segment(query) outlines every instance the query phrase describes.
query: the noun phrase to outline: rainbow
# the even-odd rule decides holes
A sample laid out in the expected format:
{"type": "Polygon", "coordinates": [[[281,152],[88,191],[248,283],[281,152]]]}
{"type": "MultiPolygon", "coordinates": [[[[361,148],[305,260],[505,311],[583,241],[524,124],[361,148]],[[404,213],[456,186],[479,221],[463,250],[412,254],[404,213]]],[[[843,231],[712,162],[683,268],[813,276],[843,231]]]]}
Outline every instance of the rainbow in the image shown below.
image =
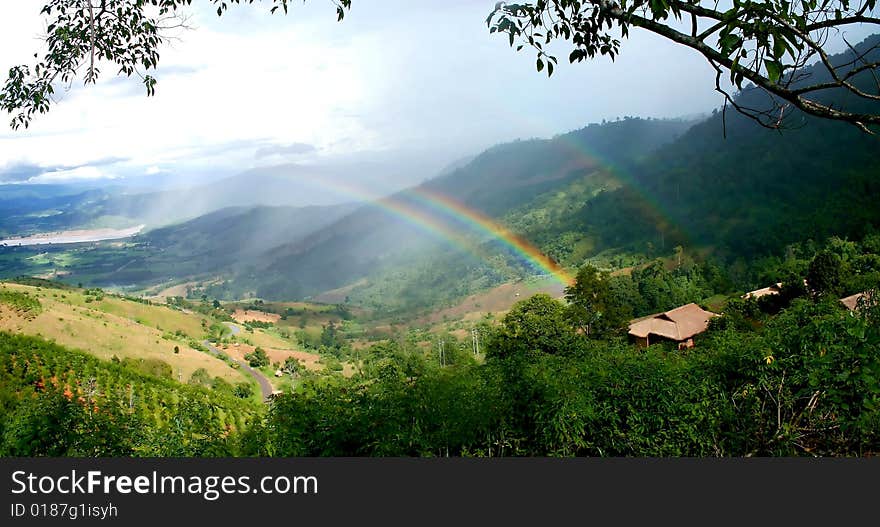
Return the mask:
{"type": "MultiPolygon", "coordinates": [[[[603,169],[623,186],[635,192],[642,203],[646,212],[652,217],[656,227],[658,244],[664,244],[664,233],[673,232],[684,239],[686,245],[692,245],[690,233],[675,220],[671,209],[673,205],[658,199],[654,193],[647,191],[635,177],[616,162],[583,141],[579,141],[576,135],[580,128],[568,132],[556,135],[551,138],[537,140],[554,141],[573,154],[578,164],[585,167],[592,165],[603,169]]],[[[528,128],[536,130],[547,130],[558,129],[555,124],[528,117],[521,113],[512,113],[505,100],[493,97],[489,97],[482,100],[483,105],[491,105],[492,110],[511,120],[515,119],[526,124],[528,128]]],[[[588,126],[600,126],[597,122],[588,126]]],[[[614,124],[609,120],[608,125],[614,124]]]]}
{"type": "Polygon", "coordinates": [[[574,278],[560,265],[524,238],[482,213],[470,208],[446,195],[423,188],[417,188],[404,191],[404,194],[413,196],[423,203],[467,225],[478,232],[482,232],[501,242],[533,267],[548,274],[562,284],[568,286],[574,282],[574,278]]]}
{"type": "Polygon", "coordinates": [[[380,196],[352,185],[309,178],[308,183],[363,202],[367,205],[377,208],[482,259],[486,256],[485,251],[476,243],[459,230],[453,229],[445,219],[452,219],[465,225],[474,231],[496,240],[511,251],[522,261],[542,274],[546,274],[565,286],[571,285],[575,280],[563,267],[542,252],[527,240],[485,215],[441,193],[421,188],[416,188],[402,191],[390,196],[380,196]],[[410,202],[414,201],[426,206],[438,214],[432,214],[410,202]]]}
{"type": "MultiPolygon", "coordinates": [[[[451,228],[447,220],[451,219],[474,231],[499,242],[514,253],[521,260],[540,273],[548,275],[566,287],[574,282],[573,276],[563,267],[524,238],[486,215],[467,206],[442,193],[422,187],[413,188],[385,196],[343,183],[325,181],[318,178],[308,178],[306,182],[357,200],[384,211],[482,259],[486,256],[480,245],[459,230],[451,228]],[[412,202],[416,202],[421,206],[415,206],[412,202]]],[[[659,241],[663,243],[663,232],[674,228],[687,239],[687,233],[677,228],[665,206],[645,191],[634,177],[615,163],[576,139],[574,132],[556,136],[548,141],[555,141],[573,154],[574,161],[571,168],[601,167],[618,182],[636,191],[647,209],[653,216],[657,226],[659,241]]]]}
{"type": "Polygon", "coordinates": [[[575,131],[554,137],[554,139],[569,149],[583,162],[600,166],[619,183],[637,193],[645,208],[646,212],[650,213],[655,223],[660,243],[664,243],[663,231],[673,231],[684,238],[689,246],[691,237],[674,219],[673,215],[669,209],[670,205],[660,200],[651,192],[646,191],[643,186],[635,177],[616,162],[596,151],[589,148],[589,146],[575,139],[575,131]]]}

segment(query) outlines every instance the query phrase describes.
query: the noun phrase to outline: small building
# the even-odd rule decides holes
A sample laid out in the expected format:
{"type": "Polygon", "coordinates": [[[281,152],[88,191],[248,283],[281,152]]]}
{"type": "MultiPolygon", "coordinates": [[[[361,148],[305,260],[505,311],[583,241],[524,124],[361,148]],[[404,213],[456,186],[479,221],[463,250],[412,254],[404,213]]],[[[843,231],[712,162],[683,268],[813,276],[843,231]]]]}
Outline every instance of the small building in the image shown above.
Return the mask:
{"type": "Polygon", "coordinates": [[[631,321],[629,328],[629,335],[635,339],[637,345],[644,347],[661,340],[667,340],[679,343],[679,349],[690,348],[694,346],[693,337],[706,330],[711,319],[719,315],[702,309],[696,303],[691,303],[666,312],[652,315],[631,321]]]}
{"type": "Polygon", "coordinates": [[[875,296],[871,290],[859,293],[840,299],[840,301],[849,311],[858,311],[860,301],[866,304],[875,302],[874,296],[875,296]]]}
{"type": "Polygon", "coordinates": [[[766,296],[772,295],[776,295],[780,294],[782,287],[782,283],[780,282],[770,286],[752,291],[748,292],[740,297],[747,300],[752,298],[757,299],[766,296]]]}

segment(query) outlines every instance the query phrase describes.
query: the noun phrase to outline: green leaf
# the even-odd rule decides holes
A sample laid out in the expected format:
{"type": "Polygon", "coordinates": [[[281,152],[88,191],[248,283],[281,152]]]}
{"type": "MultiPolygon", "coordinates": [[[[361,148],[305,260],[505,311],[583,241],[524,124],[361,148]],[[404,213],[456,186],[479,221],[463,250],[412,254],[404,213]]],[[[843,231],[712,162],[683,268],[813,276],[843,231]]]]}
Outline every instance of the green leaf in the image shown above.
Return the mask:
{"type": "Polygon", "coordinates": [[[741,39],[735,34],[728,33],[723,35],[720,39],[720,43],[722,50],[723,54],[729,55],[737,48],[741,45],[741,39]]]}
{"type": "Polygon", "coordinates": [[[768,78],[774,83],[778,82],[782,74],[782,65],[779,61],[765,59],[764,61],[768,74],[768,78]]]}
{"type": "Polygon", "coordinates": [[[785,40],[778,36],[774,36],[774,40],[773,55],[775,59],[779,60],[783,56],[786,51],[787,46],[785,40]]]}
{"type": "Polygon", "coordinates": [[[538,57],[537,62],[537,71],[540,72],[542,71],[544,67],[544,63],[542,59],[538,57]]]}

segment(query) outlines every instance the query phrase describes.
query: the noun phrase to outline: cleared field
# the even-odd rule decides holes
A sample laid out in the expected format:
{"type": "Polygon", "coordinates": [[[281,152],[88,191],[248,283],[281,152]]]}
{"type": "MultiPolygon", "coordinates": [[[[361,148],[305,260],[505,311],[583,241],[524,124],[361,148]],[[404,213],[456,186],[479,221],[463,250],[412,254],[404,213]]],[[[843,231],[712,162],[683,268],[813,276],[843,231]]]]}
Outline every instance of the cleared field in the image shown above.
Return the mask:
{"type": "Polygon", "coordinates": [[[85,297],[80,291],[45,289],[2,282],[0,289],[27,292],[29,296],[38,299],[42,307],[38,315],[30,319],[22,316],[6,306],[0,305],[0,330],[43,337],[72,348],[80,349],[99,358],[108,360],[114,356],[121,358],[159,359],[171,365],[174,374],[185,382],[196,369],[203,368],[212,376],[219,376],[233,383],[246,380],[243,375],[215,357],[191,348],[180,340],[167,340],[162,338],[164,332],[187,328],[191,336],[199,336],[201,331],[199,319],[182,314],[163,307],[150,306],[115,298],[86,304],[85,297]],[[136,322],[131,315],[137,316],[144,320],[158,323],[162,328],[136,322]],[[180,353],[173,353],[176,345],[180,353]]]}
{"type": "Polygon", "coordinates": [[[412,324],[417,326],[432,325],[453,320],[478,320],[488,313],[498,314],[508,311],[517,301],[524,300],[537,293],[545,293],[560,299],[564,294],[564,286],[555,280],[547,279],[530,282],[511,282],[503,284],[484,292],[469,296],[455,306],[436,311],[428,315],[414,320],[412,324]]]}
{"type": "Polygon", "coordinates": [[[94,303],[97,310],[129,319],[141,324],[165,331],[181,331],[192,337],[197,337],[204,333],[202,326],[203,319],[209,324],[205,316],[195,313],[185,313],[162,306],[153,306],[113,297],[106,297],[102,300],[94,303]]]}
{"type": "Polygon", "coordinates": [[[188,282],[179,284],[168,287],[149,296],[148,299],[160,302],[165,302],[166,298],[171,297],[187,297],[187,288],[193,287],[198,284],[195,282],[188,282]]]}
{"type": "MultiPolygon", "coordinates": [[[[283,364],[287,358],[293,357],[299,360],[305,368],[314,371],[319,371],[324,369],[324,365],[320,363],[321,356],[317,354],[308,352],[274,348],[263,348],[270,360],[270,364],[279,363],[283,364]]],[[[231,356],[241,360],[245,360],[245,355],[251,353],[255,350],[255,346],[244,344],[236,345],[232,344],[222,350],[231,356]]]]}
{"type": "Polygon", "coordinates": [[[238,334],[239,340],[246,340],[253,345],[268,348],[288,349],[296,347],[293,343],[265,330],[259,329],[255,329],[253,333],[248,332],[243,329],[241,333],[238,334]]]}
{"type": "Polygon", "coordinates": [[[276,323],[281,319],[280,315],[273,313],[268,313],[261,311],[236,309],[232,316],[234,320],[240,323],[244,323],[250,321],[267,322],[276,323]]]}

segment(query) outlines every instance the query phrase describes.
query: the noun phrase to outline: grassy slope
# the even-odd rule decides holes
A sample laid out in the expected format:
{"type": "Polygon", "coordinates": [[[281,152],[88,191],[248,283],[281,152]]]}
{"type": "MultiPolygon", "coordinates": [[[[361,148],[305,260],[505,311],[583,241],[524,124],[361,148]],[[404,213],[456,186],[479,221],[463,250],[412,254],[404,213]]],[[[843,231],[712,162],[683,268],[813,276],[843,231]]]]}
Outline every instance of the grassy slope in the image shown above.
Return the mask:
{"type": "Polygon", "coordinates": [[[432,326],[450,321],[476,322],[483,318],[488,314],[499,316],[505,314],[515,303],[538,293],[546,293],[558,298],[563,296],[563,286],[553,279],[545,278],[543,279],[509,282],[476,294],[467,297],[454,306],[438,310],[416,319],[411,322],[411,326],[432,326]]]}
{"type": "Polygon", "coordinates": [[[0,305],[0,329],[22,334],[43,337],[68,347],[81,349],[96,357],[107,360],[115,356],[121,358],[154,358],[167,362],[185,382],[196,369],[204,367],[212,377],[217,376],[234,383],[247,380],[243,375],[215,357],[191,348],[181,341],[163,339],[163,333],[181,330],[192,338],[200,338],[203,332],[201,328],[201,315],[184,313],[160,306],[151,306],[119,298],[106,297],[101,301],[86,303],[83,291],[50,289],[0,282],[0,289],[24,292],[39,300],[42,306],[41,313],[31,319],[21,316],[5,306],[0,305]],[[178,355],[173,352],[174,346],[180,347],[178,355]]]}

